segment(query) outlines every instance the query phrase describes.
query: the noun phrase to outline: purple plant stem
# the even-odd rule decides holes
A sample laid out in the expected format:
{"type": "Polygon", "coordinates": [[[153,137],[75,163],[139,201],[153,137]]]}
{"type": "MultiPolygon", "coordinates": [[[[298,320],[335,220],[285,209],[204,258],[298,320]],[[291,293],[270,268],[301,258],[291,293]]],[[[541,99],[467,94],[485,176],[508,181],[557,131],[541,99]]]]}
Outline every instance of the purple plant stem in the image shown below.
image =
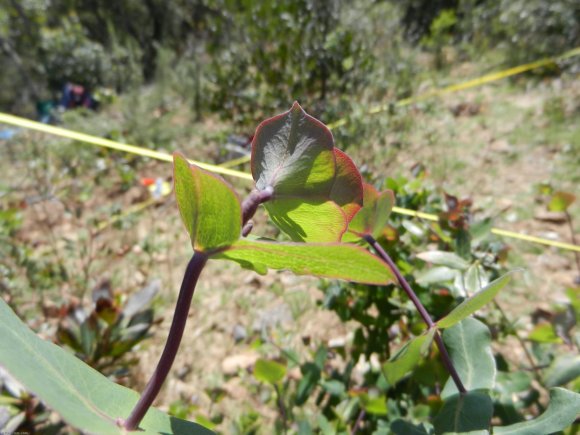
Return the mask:
{"type": "MultiPolygon", "coordinates": [[[[437,327],[415,293],[407,281],[403,276],[394,262],[378,242],[370,235],[364,235],[363,237],[368,244],[373,247],[379,256],[389,267],[397,279],[400,285],[413,303],[429,329],[437,327]]],[[[438,330],[435,334],[435,341],[438,347],[442,359],[459,392],[463,394],[467,392],[457,372],[441,337],[438,330]]]]}
{"type": "Polygon", "coordinates": [[[127,420],[121,423],[126,430],[132,431],[137,429],[140,423],[159,392],[168,374],[173,363],[182,338],[196,284],[201,272],[205,265],[208,259],[208,254],[196,251],[187,266],[182,283],[172,322],[165,347],[155,370],[145,389],[136,405],[127,420]]]}
{"type": "Polygon", "coordinates": [[[263,190],[253,190],[248,196],[242,203],[242,227],[244,227],[249,220],[253,217],[259,205],[273,198],[274,190],[272,186],[268,186],[263,190]]]}
{"type": "MultiPolygon", "coordinates": [[[[188,264],[183,280],[166,344],[156,368],[139,400],[127,420],[119,420],[118,424],[129,431],[136,430],[151,405],[159,392],[172,366],[179,347],[187,320],[190,305],[199,276],[208,259],[208,253],[196,251],[188,264]]],[[[273,198],[274,189],[268,185],[263,191],[253,190],[247,198],[242,203],[243,233],[244,237],[252,230],[252,225],[248,223],[255,213],[259,205],[273,198]]]]}

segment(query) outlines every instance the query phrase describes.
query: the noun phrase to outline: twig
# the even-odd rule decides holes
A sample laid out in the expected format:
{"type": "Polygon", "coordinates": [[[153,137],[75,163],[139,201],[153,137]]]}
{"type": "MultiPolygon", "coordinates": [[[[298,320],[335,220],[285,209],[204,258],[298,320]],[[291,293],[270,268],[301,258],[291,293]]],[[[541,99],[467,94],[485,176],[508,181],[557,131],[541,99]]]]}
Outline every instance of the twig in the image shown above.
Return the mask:
{"type": "Polygon", "coordinates": [[[276,392],[277,398],[277,404],[282,418],[283,430],[284,434],[288,433],[287,432],[287,413],[280,390],[281,389],[277,386],[279,385],[274,384],[274,388],[276,392]]]}
{"type": "Polygon", "coordinates": [[[505,322],[509,324],[513,334],[521,346],[533,372],[535,378],[541,386],[543,383],[541,377],[540,368],[535,362],[524,341],[518,333],[513,324],[508,318],[505,312],[498,302],[494,300],[494,304],[496,308],[505,322]]]}
{"type": "Polygon", "coordinates": [[[359,414],[351,431],[351,435],[355,435],[358,431],[359,427],[363,420],[366,415],[366,413],[364,409],[362,409],[359,414]]]}
{"type": "MultiPolygon", "coordinates": [[[[429,329],[437,327],[413,290],[400,272],[396,265],[387,253],[371,235],[362,236],[372,248],[373,247],[378,255],[389,267],[397,279],[400,285],[406,293],[413,303],[429,329]]],[[[467,392],[455,368],[442,339],[438,331],[435,334],[435,341],[438,347],[442,359],[459,392],[463,394],[467,392]]]]}

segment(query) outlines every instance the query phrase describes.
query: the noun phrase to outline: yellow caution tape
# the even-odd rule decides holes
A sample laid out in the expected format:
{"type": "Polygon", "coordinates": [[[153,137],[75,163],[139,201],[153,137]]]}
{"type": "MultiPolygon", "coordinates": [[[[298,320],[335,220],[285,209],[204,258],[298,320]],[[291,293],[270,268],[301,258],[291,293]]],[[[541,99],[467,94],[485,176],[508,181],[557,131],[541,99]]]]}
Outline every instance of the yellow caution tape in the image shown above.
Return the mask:
{"type": "Polygon", "coordinates": [[[230,160],[220,164],[219,166],[223,168],[229,168],[244,164],[250,161],[251,159],[251,155],[245,155],[238,158],[230,160]]]}
{"type": "MultiPolygon", "coordinates": [[[[570,50],[559,56],[555,57],[541,59],[537,61],[497,72],[492,73],[467,81],[441,88],[432,90],[416,96],[403,99],[392,103],[396,107],[404,107],[430,98],[480,86],[495,81],[546,66],[554,64],[555,62],[580,55],[580,47],[570,50]]],[[[385,104],[373,107],[366,113],[370,114],[376,114],[388,111],[392,104],[385,104]]],[[[345,125],[348,121],[345,117],[327,125],[331,129],[345,125]]]]}
{"type": "MultiPolygon", "coordinates": [[[[83,142],[112,149],[168,162],[173,162],[172,155],[166,153],[132,145],[124,144],[106,139],[49,125],[14,116],[6,114],[0,113],[0,122],[20,127],[38,131],[83,142]]],[[[212,172],[248,180],[252,180],[252,176],[246,173],[193,160],[188,160],[193,164],[212,172]]]]}
{"type": "MultiPolygon", "coordinates": [[[[491,233],[501,236],[530,242],[559,248],[573,251],[580,252],[580,246],[568,243],[560,242],[519,233],[514,232],[497,228],[492,228],[491,233]]],[[[433,221],[438,221],[439,219],[436,215],[397,207],[393,207],[392,211],[399,214],[416,217],[426,220],[433,221]]]]}
{"type": "MultiPolygon", "coordinates": [[[[467,81],[441,88],[431,90],[413,97],[402,99],[392,103],[393,107],[403,107],[423,101],[430,98],[484,85],[488,83],[512,76],[535,69],[553,64],[557,61],[562,60],[580,55],[580,46],[559,56],[551,58],[546,58],[530,63],[497,72],[492,73],[467,81]]],[[[251,160],[249,156],[245,156],[223,163],[220,166],[229,168],[246,163],[251,160]]],[[[388,111],[392,104],[387,103],[369,109],[368,114],[372,115],[388,111]]],[[[348,118],[342,118],[326,125],[331,130],[347,124],[348,118]]]]}
{"type": "MultiPolygon", "coordinates": [[[[172,155],[132,145],[125,144],[29,120],[11,115],[0,113],[0,122],[47,133],[99,146],[165,161],[172,162],[172,155]]],[[[541,59],[535,62],[519,66],[495,73],[491,73],[475,79],[435,90],[416,96],[397,101],[393,105],[400,107],[412,104],[425,99],[470,88],[552,64],[557,61],[580,55],[580,46],[557,57],[541,59]]],[[[493,228],[491,232],[497,235],[573,251],[580,252],[580,246],[527,235],[497,228],[493,228]]],[[[252,180],[252,176],[247,173],[231,169],[227,166],[233,166],[249,161],[249,156],[245,156],[218,166],[190,160],[189,162],[210,171],[247,180],[252,180]]],[[[437,216],[430,214],[396,207],[392,207],[395,213],[417,217],[428,220],[437,221],[437,216]]],[[[370,109],[368,113],[373,114],[379,113],[389,110],[390,104],[384,104],[370,109]]],[[[136,206],[123,216],[143,209],[156,202],[151,200],[136,206]]],[[[339,127],[347,123],[347,119],[342,118],[328,125],[330,129],[339,127]]]]}

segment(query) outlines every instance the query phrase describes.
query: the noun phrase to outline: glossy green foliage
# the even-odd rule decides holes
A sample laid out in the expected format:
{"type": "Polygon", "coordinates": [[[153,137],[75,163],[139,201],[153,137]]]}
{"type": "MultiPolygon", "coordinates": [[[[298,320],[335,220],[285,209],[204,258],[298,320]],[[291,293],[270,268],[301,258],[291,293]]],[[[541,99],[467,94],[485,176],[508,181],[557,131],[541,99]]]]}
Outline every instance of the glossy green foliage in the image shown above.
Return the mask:
{"type": "Polygon", "coordinates": [[[241,208],[238,198],[231,188],[220,178],[188,163],[187,159],[179,153],[174,153],[174,171],[175,195],[182,220],[189,234],[193,248],[202,251],[209,250],[229,245],[239,238],[241,229],[241,208]]]}
{"type": "Polygon", "coordinates": [[[234,260],[244,267],[263,273],[269,268],[274,269],[286,269],[300,275],[305,274],[379,285],[384,285],[392,281],[392,275],[380,260],[364,249],[354,246],[342,244],[318,244],[280,243],[259,241],[239,240],[235,244],[212,255],[212,258],[234,260]]]}
{"type": "Polygon", "coordinates": [[[362,205],[362,179],[355,165],[349,157],[335,148],[332,134],[324,124],[304,112],[297,102],[289,111],[264,121],[258,126],[252,144],[252,173],[258,190],[263,190],[267,187],[272,187],[274,191],[274,198],[265,205],[273,222],[294,241],[321,242],[340,241],[350,220],[362,205]]]}
{"type": "MultiPolygon", "coordinates": [[[[497,371],[491,347],[491,335],[487,326],[473,318],[468,318],[444,331],[443,339],[456,369],[467,391],[480,390],[489,390],[493,388],[497,371]]],[[[450,378],[446,384],[441,394],[442,399],[446,399],[458,393],[457,388],[450,378]]]]}
{"type": "Polygon", "coordinates": [[[444,403],[442,408],[434,421],[435,434],[454,433],[463,433],[468,432],[473,434],[474,431],[484,431],[479,433],[486,434],[490,426],[491,419],[493,415],[493,404],[491,398],[487,394],[476,391],[471,391],[464,395],[455,394],[447,399],[444,403]]]}
{"type": "Polygon", "coordinates": [[[389,384],[393,385],[401,379],[417,365],[422,357],[426,354],[433,340],[436,329],[431,329],[423,334],[410,340],[392,357],[382,367],[383,373],[389,384]]]}
{"type": "Polygon", "coordinates": [[[573,423],[580,413],[580,394],[569,391],[562,388],[554,388],[550,390],[550,402],[547,410],[540,416],[536,419],[508,426],[494,428],[493,434],[504,435],[527,435],[548,434],[555,433],[566,428],[573,423]]]}
{"type": "MultiPolygon", "coordinates": [[[[60,414],[67,423],[76,428],[82,428],[83,432],[107,435],[124,433],[116,423],[117,418],[127,416],[138,399],[137,393],[114,383],[62,348],[40,338],[24,325],[4,301],[0,299],[0,364],[18,381],[28,390],[36,395],[51,408],[60,414]]],[[[151,407],[141,424],[142,433],[191,434],[207,434],[211,432],[196,424],[177,419],[151,407]]]]}
{"type": "Polygon", "coordinates": [[[365,235],[370,235],[375,238],[379,238],[386,226],[393,206],[395,201],[393,192],[389,190],[379,192],[371,185],[364,183],[363,188],[364,197],[363,202],[363,207],[355,214],[350,223],[347,232],[343,238],[344,242],[358,241],[365,235]]]}
{"type": "Polygon", "coordinates": [[[511,275],[513,272],[508,273],[494,281],[471,297],[465,300],[450,313],[436,323],[439,328],[448,328],[456,324],[471,315],[491,301],[496,296],[498,292],[508,284],[511,279],[511,275]]]}

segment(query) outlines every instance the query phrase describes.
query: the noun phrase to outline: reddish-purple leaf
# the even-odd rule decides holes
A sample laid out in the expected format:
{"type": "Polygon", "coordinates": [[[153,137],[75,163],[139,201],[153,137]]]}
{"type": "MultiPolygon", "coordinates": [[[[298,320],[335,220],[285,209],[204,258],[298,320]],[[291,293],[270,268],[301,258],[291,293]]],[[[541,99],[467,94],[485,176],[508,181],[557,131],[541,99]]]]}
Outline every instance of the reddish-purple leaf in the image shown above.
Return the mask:
{"type": "Polygon", "coordinates": [[[252,174],[258,190],[262,190],[269,186],[273,187],[276,198],[280,199],[286,196],[306,198],[313,195],[318,197],[328,195],[332,187],[335,173],[334,141],[330,130],[321,122],[306,113],[296,101],[290,110],[277,116],[266,120],[258,126],[252,144],[252,155],[251,164],[252,174]]]}
{"type": "Polygon", "coordinates": [[[350,221],[361,208],[363,204],[363,184],[361,175],[351,158],[341,150],[334,148],[334,153],[336,161],[336,173],[335,180],[330,193],[330,199],[340,206],[345,213],[347,220],[350,221]]]}
{"type": "Polygon", "coordinates": [[[343,236],[342,241],[347,242],[359,241],[365,235],[370,235],[378,239],[387,224],[390,213],[394,204],[394,194],[390,189],[379,193],[371,184],[363,183],[363,206],[353,218],[350,223],[347,231],[343,236]]]}

